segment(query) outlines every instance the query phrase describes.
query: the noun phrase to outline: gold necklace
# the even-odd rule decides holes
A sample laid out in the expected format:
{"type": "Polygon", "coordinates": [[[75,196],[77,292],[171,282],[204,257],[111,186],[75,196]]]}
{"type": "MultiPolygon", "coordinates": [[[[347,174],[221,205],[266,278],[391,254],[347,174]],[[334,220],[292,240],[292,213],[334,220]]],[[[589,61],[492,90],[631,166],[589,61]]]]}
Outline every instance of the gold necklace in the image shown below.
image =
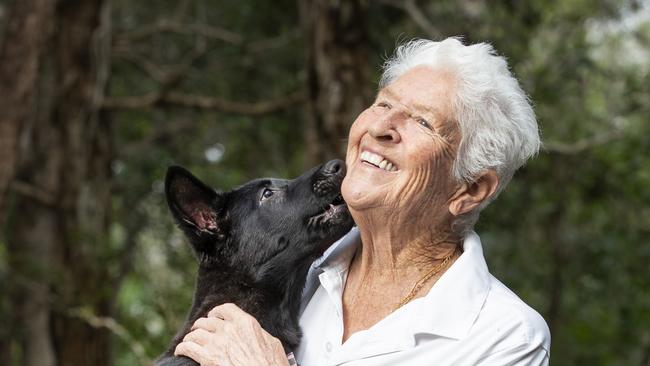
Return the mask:
{"type": "Polygon", "coordinates": [[[437,265],[433,268],[421,278],[417,281],[411,290],[400,302],[395,309],[396,310],[411,301],[414,297],[424,285],[427,281],[437,274],[447,265],[450,260],[455,254],[457,250],[456,248],[451,254],[444,258],[442,262],[437,265]]]}

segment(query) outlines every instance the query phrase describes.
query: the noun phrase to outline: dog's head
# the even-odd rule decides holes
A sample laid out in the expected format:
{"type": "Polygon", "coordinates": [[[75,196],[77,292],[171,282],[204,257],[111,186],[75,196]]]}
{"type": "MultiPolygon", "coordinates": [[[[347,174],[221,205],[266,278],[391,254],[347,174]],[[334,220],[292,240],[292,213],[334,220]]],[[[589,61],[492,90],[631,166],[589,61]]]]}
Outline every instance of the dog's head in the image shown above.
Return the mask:
{"type": "Polygon", "coordinates": [[[248,274],[254,281],[267,281],[280,280],[294,271],[295,267],[308,265],[330,245],[350,229],[353,222],[340,193],[340,186],[345,173],[344,161],[335,160],[314,168],[293,180],[271,179],[257,179],[229,192],[218,192],[203,183],[186,170],[176,166],[168,169],[165,185],[167,202],[174,217],[189,239],[204,266],[224,266],[248,274]]]}

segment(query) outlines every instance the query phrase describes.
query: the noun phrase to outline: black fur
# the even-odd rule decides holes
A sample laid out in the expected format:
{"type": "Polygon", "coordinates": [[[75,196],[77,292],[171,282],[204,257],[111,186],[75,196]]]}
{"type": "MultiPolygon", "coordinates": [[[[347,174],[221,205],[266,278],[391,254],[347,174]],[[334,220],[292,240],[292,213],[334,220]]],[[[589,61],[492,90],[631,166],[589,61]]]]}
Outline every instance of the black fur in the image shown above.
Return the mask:
{"type": "Polygon", "coordinates": [[[352,220],[346,207],[340,196],[340,186],[345,173],[345,164],[339,160],[334,160],[312,169],[294,180],[266,179],[253,180],[227,193],[216,192],[180,167],[170,167],[167,173],[165,185],[166,196],[171,212],[192,245],[199,259],[199,267],[193,304],[186,323],[176,335],[169,348],[155,364],[159,366],[182,365],[199,365],[189,358],[173,356],[174,349],[190,329],[195,320],[206,315],[214,306],[225,303],[234,303],[257,319],[263,328],[281,341],[286,351],[297,347],[301,335],[298,320],[299,303],[306,276],[311,263],[330,245],[352,227],[352,220]]]}

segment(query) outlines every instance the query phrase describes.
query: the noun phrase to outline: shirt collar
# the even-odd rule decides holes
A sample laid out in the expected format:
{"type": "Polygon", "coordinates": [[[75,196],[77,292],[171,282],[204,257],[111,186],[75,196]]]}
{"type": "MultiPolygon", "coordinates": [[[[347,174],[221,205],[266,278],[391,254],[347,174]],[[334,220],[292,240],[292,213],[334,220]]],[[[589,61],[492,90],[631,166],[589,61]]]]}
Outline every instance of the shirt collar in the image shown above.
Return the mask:
{"type": "Polygon", "coordinates": [[[339,272],[346,270],[355,251],[360,242],[360,235],[356,225],[345,235],[326,250],[323,255],[314,261],[310,268],[305,282],[305,286],[303,290],[300,311],[301,315],[311,298],[317,289],[319,284],[318,278],[321,273],[330,268],[337,270],[339,272]]]}
{"type": "Polygon", "coordinates": [[[418,316],[410,319],[411,334],[428,333],[456,339],[461,339],[468,334],[485,302],[490,289],[490,275],[484,258],[480,239],[475,232],[470,232],[465,238],[463,244],[463,253],[441,277],[434,285],[426,296],[422,298],[405,305],[404,307],[412,306],[414,311],[418,316]]]}
{"type": "Polygon", "coordinates": [[[312,264],[312,268],[319,269],[321,273],[324,269],[341,271],[347,269],[352,258],[360,242],[360,236],[358,228],[355,226],[344,236],[327,249],[323,255],[312,264]]]}
{"type": "MultiPolygon", "coordinates": [[[[441,277],[434,285],[426,296],[415,300],[405,305],[399,311],[412,310],[411,314],[418,314],[406,320],[406,325],[412,335],[423,333],[433,334],[454,339],[461,339],[468,334],[486,300],[490,287],[490,274],[484,258],[480,237],[473,231],[467,234],[463,242],[463,253],[441,277]]],[[[311,281],[307,286],[303,295],[303,304],[306,304],[318,285],[317,280],[318,275],[326,270],[342,272],[347,269],[357,247],[360,243],[360,235],[358,230],[355,226],[351,231],[328,249],[323,256],[313,263],[308,277],[311,281]]]]}

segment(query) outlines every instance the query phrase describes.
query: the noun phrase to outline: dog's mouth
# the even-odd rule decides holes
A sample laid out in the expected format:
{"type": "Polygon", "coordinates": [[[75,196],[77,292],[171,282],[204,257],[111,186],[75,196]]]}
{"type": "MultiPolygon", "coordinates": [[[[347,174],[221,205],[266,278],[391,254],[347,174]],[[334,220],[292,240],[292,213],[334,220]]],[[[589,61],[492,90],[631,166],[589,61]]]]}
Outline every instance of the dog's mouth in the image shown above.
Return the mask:
{"type": "Polygon", "coordinates": [[[341,194],[341,185],[346,172],[345,162],[338,160],[331,160],[319,168],[312,177],[312,191],[315,204],[312,207],[313,211],[307,216],[307,227],[310,232],[311,242],[320,244],[320,247],[328,246],[348,231],[353,224],[353,220],[346,204],[341,194]]]}
{"type": "Polygon", "coordinates": [[[308,220],[310,226],[315,227],[320,227],[320,228],[336,224],[340,221],[344,221],[349,215],[349,213],[345,202],[341,194],[339,193],[329,202],[324,205],[319,212],[308,220]]]}

